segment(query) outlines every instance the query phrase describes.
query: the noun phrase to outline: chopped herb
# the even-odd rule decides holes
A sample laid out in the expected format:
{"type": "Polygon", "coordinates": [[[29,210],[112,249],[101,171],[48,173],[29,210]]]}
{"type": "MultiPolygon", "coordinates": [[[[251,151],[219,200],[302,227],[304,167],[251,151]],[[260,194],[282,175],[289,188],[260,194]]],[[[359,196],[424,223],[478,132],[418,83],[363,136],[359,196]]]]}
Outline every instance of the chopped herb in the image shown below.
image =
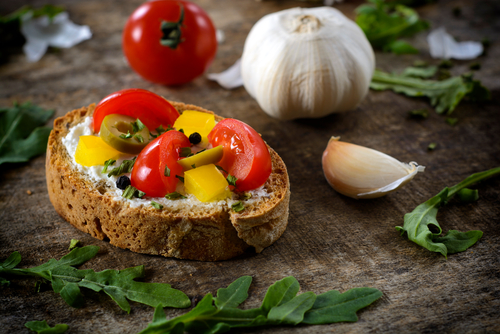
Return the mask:
{"type": "Polygon", "coordinates": [[[479,81],[473,80],[470,75],[453,77],[443,81],[425,80],[417,78],[408,77],[403,75],[391,74],[375,70],[372,80],[370,84],[370,88],[376,90],[386,90],[390,89],[398,93],[402,93],[406,95],[419,97],[424,96],[430,98],[431,105],[435,106],[436,112],[440,114],[445,113],[450,114],[456,107],[464,97],[474,101],[482,101],[490,99],[490,93],[488,89],[481,85],[479,81]]]}
{"type": "Polygon", "coordinates": [[[179,199],[186,199],[187,197],[177,192],[173,192],[168,194],[167,195],[166,193],[165,198],[170,200],[179,199]]]}
{"type": "Polygon", "coordinates": [[[500,166],[486,171],[474,174],[450,188],[446,187],[439,193],[435,196],[418,206],[410,213],[405,214],[403,227],[396,225],[396,230],[400,231],[402,235],[406,234],[409,240],[433,252],[438,252],[447,258],[447,255],[464,251],[473,245],[480,239],[483,234],[481,231],[471,231],[463,233],[455,230],[450,230],[445,236],[441,237],[442,230],[436,218],[439,208],[449,202],[457,192],[473,184],[493,176],[500,174],[500,166]],[[437,231],[435,234],[431,229],[437,231]]]}
{"type": "Polygon", "coordinates": [[[128,199],[132,199],[137,191],[138,190],[134,187],[130,185],[123,191],[122,196],[123,197],[128,199]]]}
{"type": "Polygon", "coordinates": [[[107,170],[109,166],[114,164],[117,161],[113,159],[110,159],[106,161],[105,160],[104,167],[101,173],[107,173],[107,170]]]}
{"type": "Polygon", "coordinates": [[[131,123],[133,131],[134,134],[141,131],[141,130],[145,128],[145,126],[137,117],[136,121],[132,122],[131,123]]]}
{"type": "MultiPolygon", "coordinates": [[[[81,248],[77,247],[59,260],[51,259],[45,263],[33,268],[15,268],[21,261],[21,255],[17,252],[12,253],[4,262],[0,262],[0,276],[14,275],[25,276],[32,276],[45,279],[51,283],[54,292],[59,293],[66,303],[73,307],[81,307],[84,303],[84,296],[81,292],[80,288],[88,288],[97,292],[103,291],[107,294],[117,303],[120,308],[129,313],[131,309],[128,299],[154,307],[160,304],[164,307],[170,307],[185,308],[190,306],[190,300],[185,294],[178,290],[172,289],[169,284],[159,283],[150,283],[135,281],[136,278],[142,278],[146,275],[143,265],[120,270],[105,270],[95,273],[93,269],[80,270],[73,267],[81,265],[96,256],[99,250],[98,246],[86,246],[81,248]]],[[[8,280],[0,279],[4,284],[8,284],[8,280]]]]}
{"type": "Polygon", "coordinates": [[[426,108],[423,108],[419,109],[413,110],[409,112],[410,116],[416,118],[427,118],[429,115],[429,110],[426,108]]]}
{"type": "Polygon", "coordinates": [[[236,177],[230,174],[229,173],[226,179],[228,181],[229,185],[234,186],[236,187],[236,183],[237,179],[236,177]]]}
{"type": "Polygon", "coordinates": [[[237,202],[231,205],[233,211],[238,212],[243,211],[245,208],[242,202],[240,201],[237,202]]]}
{"type": "Polygon", "coordinates": [[[114,176],[118,176],[125,173],[129,173],[131,172],[134,165],[135,161],[137,157],[132,158],[134,159],[128,160],[124,160],[119,167],[117,167],[112,170],[108,173],[108,177],[114,176]]]}
{"type": "Polygon", "coordinates": [[[182,133],[184,133],[184,130],[182,129],[177,130],[182,133]]]}
{"type": "Polygon", "coordinates": [[[151,201],[151,205],[156,209],[160,210],[163,209],[163,205],[154,201],[151,201]]]}
{"type": "Polygon", "coordinates": [[[192,164],[191,166],[194,170],[196,168],[195,164],[192,164]]]}
{"type": "Polygon", "coordinates": [[[447,117],[446,119],[446,123],[453,126],[453,125],[457,124],[458,120],[458,118],[447,117]]]}
{"type": "Polygon", "coordinates": [[[166,167],[165,165],[164,176],[169,177],[170,177],[170,170],[167,165],[166,167]]]}
{"type": "Polygon", "coordinates": [[[128,139],[132,137],[132,133],[131,135],[130,131],[127,131],[127,134],[121,134],[119,137],[123,139],[128,139]]]}
{"type": "Polygon", "coordinates": [[[179,149],[179,156],[182,157],[187,157],[191,154],[192,154],[191,148],[189,147],[183,147],[179,149]]]}
{"type": "Polygon", "coordinates": [[[294,277],[290,276],[276,282],[268,288],[261,305],[257,308],[242,310],[237,307],[248,298],[248,291],[253,278],[249,276],[244,276],[237,279],[226,288],[218,289],[216,297],[209,293],[188,313],[171,319],[166,318],[161,304],[155,310],[152,323],[139,334],[168,333],[209,333],[238,332],[239,328],[262,326],[274,326],[279,325],[286,326],[302,324],[315,325],[343,322],[354,322],[358,320],[356,312],[370,305],[382,296],[382,292],[375,288],[364,287],[351,289],[343,293],[333,289],[317,296],[314,292],[307,292],[297,295],[300,289],[299,283],[294,277]]]}
{"type": "Polygon", "coordinates": [[[433,142],[429,144],[427,148],[427,150],[431,151],[435,149],[437,147],[437,143],[433,142]]]}
{"type": "Polygon", "coordinates": [[[363,4],[356,9],[357,16],[355,21],[360,27],[373,47],[385,51],[397,54],[418,53],[418,50],[409,44],[400,40],[400,38],[409,37],[429,28],[429,23],[420,19],[418,13],[411,8],[400,4],[394,4],[380,0],[373,0],[371,4],[363,4]]]}
{"type": "Polygon", "coordinates": [[[137,198],[141,198],[144,197],[145,194],[146,193],[139,190],[138,189],[135,195],[137,198]]]}
{"type": "Polygon", "coordinates": [[[70,246],[69,244],[69,249],[70,251],[74,249],[75,248],[80,246],[80,241],[76,239],[71,239],[70,246]]]}
{"type": "Polygon", "coordinates": [[[139,134],[135,134],[134,137],[138,142],[143,143],[144,141],[143,137],[139,134]]]}
{"type": "Polygon", "coordinates": [[[243,196],[244,201],[245,200],[249,200],[248,199],[252,198],[252,194],[247,192],[245,192],[243,196]]]}
{"type": "Polygon", "coordinates": [[[180,180],[180,181],[184,183],[184,177],[179,176],[179,175],[174,176],[180,180]]]}

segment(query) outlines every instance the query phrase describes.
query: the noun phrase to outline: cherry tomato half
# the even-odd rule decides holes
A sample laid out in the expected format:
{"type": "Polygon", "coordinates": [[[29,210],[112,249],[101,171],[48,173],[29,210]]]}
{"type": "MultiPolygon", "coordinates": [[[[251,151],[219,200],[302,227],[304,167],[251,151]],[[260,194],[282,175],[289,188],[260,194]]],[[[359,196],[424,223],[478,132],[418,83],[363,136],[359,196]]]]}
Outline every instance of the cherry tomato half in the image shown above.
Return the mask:
{"type": "Polygon", "coordinates": [[[233,119],[224,119],[216,125],[208,135],[209,142],[215,147],[221,145],[224,147],[223,158],[218,164],[230,174],[237,178],[236,185],[238,190],[243,191],[254,189],[263,185],[271,174],[272,166],[271,158],[267,146],[259,134],[252,128],[248,125],[240,121],[233,119]]]}
{"type": "Polygon", "coordinates": [[[169,125],[173,125],[180,114],[167,100],[160,96],[144,89],[124,89],[109,95],[102,100],[95,108],[93,116],[93,127],[95,133],[99,133],[102,121],[106,115],[113,114],[120,114],[129,116],[140,119],[142,123],[152,131],[161,125],[165,128],[169,125]]]}
{"type": "Polygon", "coordinates": [[[124,29],[122,39],[123,51],[131,67],[140,75],[147,80],[157,83],[168,85],[177,85],[189,82],[203,73],[214,59],[217,47],[216,30],[208,15],[198,6],[187,1],[171,0],[157,0],[146,2],[137,8],[128,19],[124,29]]]}
{"type": "Polygon", "coordinates": [[[148,144],[139,155],[134,165],[131,176],[131,185],[140,190],[146,193],[147,196],[156,197],[161,197],[167,194],[175,191],[178,180],[175,176],[177,175],[181,176],[183,172],[183,168],[176,162],[179,160],[179,149],[182,147],[190,147],[189,139],[182,133],[178,131],[171,130],[163,134],[148,144]],[[166,165],[170,170],[170,177],[164,175],[166,165]]]}

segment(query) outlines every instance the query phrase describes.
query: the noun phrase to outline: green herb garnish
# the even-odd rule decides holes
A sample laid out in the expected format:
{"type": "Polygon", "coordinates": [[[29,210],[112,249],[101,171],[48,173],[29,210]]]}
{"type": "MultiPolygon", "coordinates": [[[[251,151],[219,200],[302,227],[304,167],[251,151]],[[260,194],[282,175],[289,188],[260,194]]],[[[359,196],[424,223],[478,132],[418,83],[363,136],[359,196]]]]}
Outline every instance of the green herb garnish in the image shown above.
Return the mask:
{"type": "Polygon", "coordinates": [[[429,151],[433,150],[437,147],[437,143],[433,142],[429,143],[429,144],[427,148],[428,151],[429,149],[429,151]]]}
{"type": "Polygon", "coordinates": [[[242,202],[240,201],[237,202],[231,205],[233,211],[238,212],[240,212],[244,210],[245,208],[242,202]]]}
{"type": "Polygon", "coordinates": [[[171,193],[167,194],[166,193],[165,198],[171,200],[182,198],[180,199],[186,199],[187,197],[177,192],[173,192],[171,193]]]}
{"type": "Polygon", "coordinates": [[[411,8],[400,4],[396,4],[382,0],[371,0],[371,4],[366,4],[359,6],[356,10],[356,22],[363,31],[371,44],[374,48],[399,54],[418,53],[418,50],[409,44],[400,40],[400,38],[409,37],[429,28],[429,23],[420,19],[418,13],[411,8]]]}
{"type": "Polygon", "coordinates": [[[137,191],[135,194],[135,195],[137,198],[141,198],[144,197],[145,193],[145,192],[138,190],[137,191]]]}
{"type": "Polygon", "coordinates": [[[298,281],[293,277],[287,277],[275,283],[269,287],[260,307],[251,309],[242,310],[237,307],[248,298],[248,291],[253,278],[249,276],[244,276],[237,279],[226,288],[219,289],[215,298],[209,292],[190,312],[172,319],[166,319],[161,306],[156,308],[152,322],[139,334],[168,333],[219,333],[226,332],[232,329],[265,326],[308,324],[312,325],[327,324],[339,322],[354,322],[358,320],[356,312],[371,304],[382,296],[382,292],[374,288],[355,288],[342,293],[334,290],[318,295],[312,292],[307,292],[297,295],[300,288],[298,281]]]}
{"type": "Polygon", "coordinates": [[[130,185],[129,184],[123,192],[122,195],[122,197],[129,199],[132,199],[137,191],[138,190],[134,187],[130,185]]]}
{"type": "Polygon", "coordinates": [[[129,173],[131,172],[134,165],[135,161],[137,157],[132,158],[134,159],[128,160],[124,160],[119,167],[117,167],[112,170],[108,173],[108,177],[114,176],[118,176],[125,173],[129,173]]]}
{"type": "Polygon", "coordinates": [[[145,126],[138,118],[133,122],[131,122],[132,128],[134,134],[138,132],[139,132],[145,128],[145,126]]]}
{"type": "Polygon", "coordinates": [[[444,113],[450,114],[456,107],[464,97],[474,101],[484,101],[490,99],[490,93],[488,89],[481,85],[480,81],[474,80],[468,75],[453,77],[443,81],[426,80],[410,77],[403,75],[391,74],[375,70],[372,80],[370,84],[370,88],[376,90],[386,90],[390,89],[398,93],[402,93],[409,96],[425,96],[431,99],[431,105],[435,107],[437,113],[441,114],[444,113]]]}
{"type": "Polygon", "coordinates": [[[10,108],[0,108],[0,165],[4,163],[16,163],[29,161],[33,157],[42,154],[46,151],[48,139],[51,129],[48,127],[42,127],[54,113],[54,110],[47,110],[27,102],[21,105],[16,103],[10,108]]]}
{"type": "Polygon", "coordinates": [[[174,176],[180,180],[180,181],[184,183],[184,177],[179,176],[179,175],[174,176]]]}
{"type": "Polygon", "coordinates": [[[117,161],[113,159],[110,159],[106,161],[105,160],[104,167],[101,173],[107,173],[107,170],[109,166],[114,164],[117,161]]]}
{"type": "Polygon", "coordinates": [[[132,134],[128,131],[127,130],[127,134],[123,134],[123,132],[119,137],[123,139],[128,139],[132,137],[132,134]]]}
{"type": "Polygon", "coordinates": [[[151,205],[156,209],[159,210],[163,209],[163,205],[154,201],[151,201],[151,205]]]}
{"type": "Polygon", "coordinates": [[[192,154],[191,148],[189,147],[183,147],[179,149],[179,156],[182,157],[187,157],[192,154]]]}
{"type": "Polygon", "coordinates": [[[437,221],[436,216],[439,208],[447,203],[456,193],[473,184],[495,175],[500,174],[500,166],[489,170],[471,175],[463,181],[449,188],[447,187],[435,196],[418,206],[410,213],[405,214],[403,227],[396,226],[397,230],[408,236],[408,239],[433,252],[438,252],[445,256],[464,251],[476,243],[481,237],[483,233],[479,231],[460,232],[455,230],[450,230],[446,235],[441,237],[442,230],[437,221]],[[438,232],[433,233],[430,228],[438,232]]]}
{"type": "Polygon", "coordinates": [[[234,186],[236,187],[236,183],[237,179],[236,177],[230,174],[229,173],[226,179],[227,180],[229,185],[234,186]]]}
{"type": "Polygon", "coordinates": [[[196,168],[195,164],[192,164],[191,166],[194,170],[196,168]]]}
{"type": "Polygon", "coordinates": [[[169,177],[170,177],[170,170],[167,165],[166,167],[165,165],[164,176],[169,177]]]}
{"type": "Polygon", "coordinates": [[[25,323],[25,327],[26,327],[31,330],[37,332],[37,334],[58,334],[65,333],[69,328],[69,326],[65,324],[57,324],[53,327],[50,327],[45,320],[41,321],[32,321],[25,323]]]}
{"type": "Polygon", "coordinates": [[[139,134],[136,134],[133,136],[138,142],[143,143],[144,141],[143,137],[139,134]]]}
{"type": "MultiPolygon", "coordinates": [[[[66,303],[73,307],[82,307],[84,302],[84,297],[79,288],[88,288],[97,292],[103,291],[107,294],[125,311],[130,313],[130,306],[127,299],[155,307],[156,306],[184,308],[190,306],[190,300],[185,294],[178,290],[172,289],[169,284],[137,282],[133,279],[145,277],[144,266],[133,267],[122,270],[105,270],[98,273],[91,269],[78,270],[73,266],[78,266],[95,257],[100,247],[95,246],[84,246],[73,250],[59,260],[52,259],[42,265],[31,268],[15,268],[21,261],[21,255],[17,252],[12,253],[2,264],[0,261],[0,276],[11,275],[32,276],[42,278],[50,282],[55,293],[59,293],[66,303]]],[[[9,282],[3,278],[1,282],[9,282]]]]}

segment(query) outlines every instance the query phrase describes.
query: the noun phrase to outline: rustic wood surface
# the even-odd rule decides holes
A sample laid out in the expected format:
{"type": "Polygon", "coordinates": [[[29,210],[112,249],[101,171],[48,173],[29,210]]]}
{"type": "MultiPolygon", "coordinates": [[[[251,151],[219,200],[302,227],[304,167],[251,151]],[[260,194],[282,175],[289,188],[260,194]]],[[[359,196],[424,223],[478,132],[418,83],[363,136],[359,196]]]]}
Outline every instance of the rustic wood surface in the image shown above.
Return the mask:
{"type": "MultiPolygon", "coordinates": [[[[438,219],[443,229],[482,230],[484,237],[466,252],[444,257],[426,250],[400,236],[394,227],[403,223],[403,215],[447,186],[453,185],[473,173],[500,166],[500,40],[498,36],[500,5],[498,1],[443,1],[418,8],[419,13],[435,27],[445,26],[450,33],[462,40],[491,39],[492,45],[486,55],[479,58],[482,68],[474,75],[492,90],[492,102],[480,105],[462,102],[453,115],[460,120],[455,126],[448,125],[443,117],[431,112],[429,118],[421,121],[408,118],[408,110],[430,107],[427,99],[410,98],[390,92],[371,92],[356,110],[319,119],[283,122],[268,117],[243,88],[227,91],[203,77],[181,87],[165,87],[145,82],[127,66],[121,51],[121,31],[128,16],[142,1],[57,0],[52,3],[65,5],[73,22],[91,26],[93,38],[69,49],[49,53],[36,63],[28,63],[23,55],[14,56],[8,64],[0,66],[0,106],[8,106],[14,101],[31,101],[46,108],[54,108],[58,117],[78,107],[90,104],[119,89],[135,87],[148,89],[169,99],[199,105],[226,117],[238,118],[252,125],[282,157],[288,167],[292,190],[289,225],[281,239],[260,254],[249,254],[233,260],[215,263],[177,260],[138,254],[117,248],[77,230],[57,215],[49,201],[45,182],[44,155],[24,164],[7,164],[0,166],[0,260],[15,250],[23,255],[22,267],[30,267],[64,255],[72,238],[81,240],[84,245],[99,245],[99,255],[82,266],[96,271],[146,265],[146,282],[165,282],[193,297],[215,292],[242,275],[251,275],[254,279],[245,308],[258,306],[270,284],[288,275],[296,276],[303,290],[320,293],[333,289],[344,291],[356,287],[376,287],[384,293],[382,298],[359,313],[359,322],[327,325],[268,328],[240,331],[247,333],[394,333],[409,332],[418,333],[449,332],[500,333],[500,176],[478,185],[480,201],[465,205],[454,201],[439,211],[438,219]],[[398,192],[376,200],[355,200],[339,195],[325,181],[321,165],[321,155],[331,135],[342,136],[343,140],[377,149],[404,161],[416,161],[427,170],[398,192]],[[460,6],[462,15],[455,17],[452,13],[454,6],[460,6]],[[438,144],[434,151],[426,150],[430,141],[438,144]]],[[[0,333],[29,333],[24,325],[27,321],[47,319],[50,324],[67,323],[71,333],[135,333],[146,327],[154,315],[151,307],[132,302],[130,315],[123,311],[105,294],[85,291],[86,303],[82,309],[73,309],[48,287],[37,294],[34,290],[35,279],[14,279],[10,286],[0,288],[0,333]]],[[[253,24],[263,15],[283,9],[308,4],[301,1],[197,0],[227,37],[208,72],[220,72],[240,57],[245,38],[253,24]]],[[[398,71],[420,59],[437,64],[429,55],[424,32],[411,39],[421,51],[419,55],[398,56],[376,52],[377,67],[389,71],[398,71]]],[[[352,18],[359,2],[346,1],[335,6],[352,18]]],[[[1,1],[0,14],[7,14],[27,1],[1,1]]],[[[456,75],[465,72],[473,61],[457,61],[451,71],[456,75]]],[[[165,309],[168,317],[184,314],[185,310],[165,309]]],[[[37,6],[46,1],[31,1],[37,6]]]]}

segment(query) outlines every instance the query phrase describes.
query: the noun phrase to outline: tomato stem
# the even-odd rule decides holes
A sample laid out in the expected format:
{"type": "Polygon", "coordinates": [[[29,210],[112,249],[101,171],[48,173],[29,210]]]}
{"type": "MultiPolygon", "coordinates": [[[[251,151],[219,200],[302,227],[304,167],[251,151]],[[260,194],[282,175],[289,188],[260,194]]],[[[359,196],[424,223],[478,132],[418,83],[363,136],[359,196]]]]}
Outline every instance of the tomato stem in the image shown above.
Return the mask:
{"type": "Polygon", "coordinates": [[[180,5],[180,16],[178,21],[174,22],[162,21],[161,24],[161,30],[163,34],[162,38],[160,40],[161,45],[170,47],[170,48],[175,50],[177,47],[183,40],[181,39],[182,35],[181,27],[184,19],[184,9],[182,5],[180,5]]]}

